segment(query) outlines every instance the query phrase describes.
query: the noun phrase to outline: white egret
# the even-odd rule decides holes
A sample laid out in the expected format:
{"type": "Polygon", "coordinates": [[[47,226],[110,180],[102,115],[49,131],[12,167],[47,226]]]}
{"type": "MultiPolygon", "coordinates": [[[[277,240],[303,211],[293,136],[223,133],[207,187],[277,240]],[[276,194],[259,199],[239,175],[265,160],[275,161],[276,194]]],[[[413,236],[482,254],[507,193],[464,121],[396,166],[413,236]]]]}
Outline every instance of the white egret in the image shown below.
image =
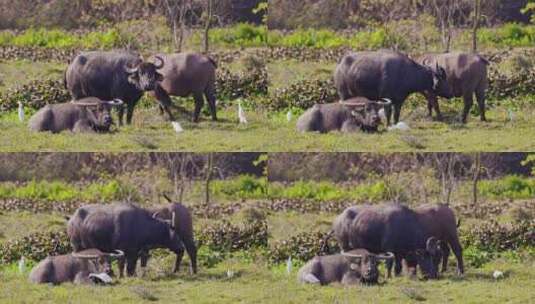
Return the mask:
{"type": "Polygon", "coordinates": [[[286,266],[287,274],[290,275],[292,271],[292,261],[291,256],[289,256],[287,261],[286,266]]]}
{"type": "Polygon", "coordinates": [[[241,101],[238,101],[238,113],[239,123],[242,124],[247,124],[247,120],[245,116],[245,113],[241,105],[241,101]]]}
{"type": "Polygon", "coordinates": [[[18,115],[20,122],[23,122],[25,118],[24,108],[22,103],[20,100],[18,103],[18,115]]]}
{"type": "Polygon", "coordinates": [[[291,122],[292,118],[292,114],[291,110],[289,110],[286,115],[287,121],[290,122],[291,122]]]}
{"type": "Polygon", "coordinates": [[[18,265],[19,273],[24,274],[26,270],[26,263],[24,255],[23,257],[22,255],[18,263],[18,265]]]}
{"type": "Polygon", "coordinates": [[[171,123],[176,133],[180,133],[184,131],[184,130],[180,124],[179,122],[175,121],[171,122],[171,123]]]}

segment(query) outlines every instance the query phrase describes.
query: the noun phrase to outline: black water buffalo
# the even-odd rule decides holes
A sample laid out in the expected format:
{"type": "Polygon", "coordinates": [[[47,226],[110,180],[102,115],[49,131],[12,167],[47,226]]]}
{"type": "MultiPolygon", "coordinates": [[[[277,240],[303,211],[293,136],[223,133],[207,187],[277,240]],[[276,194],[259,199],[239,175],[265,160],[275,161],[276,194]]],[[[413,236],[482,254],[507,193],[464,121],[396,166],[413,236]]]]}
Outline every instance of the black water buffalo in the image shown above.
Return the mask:
{"type": "MultiPolygon", "coordinates": [[[[447,80],[451,87],[452,91],[454,97],[463,97],[464,101],[464,109],[462,115],[462,122],[466,123],[468,114],[473,104],[473,96],[475,95],[478,103],[481,121],[485,121],[485,94],[488,87],[487,68],[489,62],[485,59],[481,55],[455,52],[454,53],[432,54],[426,54],[419,58],[418,62],[427,66],[441,66],[445,71],[447,76],[447,80]]],[[[438,120],[442,119],[438,103],[438,97],[432,92],[423,92],[428,101],[428,108],[430,118],[434,107],[438,120]]]]}
{"type": "MultiPolygon", "coordinates": [[[[78,208],[74,214],[69,220],[67,230],[73,250],[78,251],[89,248],[97,248],[103,251],[121,250],[125,253],[127,273],[130,276],[134,275],[139,254],[144,248],[166,248],[178,255],[183,251],[182,242],[170,224],[153,216],[149,211],[130,204],[114,204],[110,205],[88,205],[78,208]]],[[[121,278],[124,265],[124,260],[119,260],[119,269],[121,278]]]]}
{"type": "MultiPolygon", "coordinates": [[[[168,221],[175,231],[177,235],[183,244],[187,252],[190,259],[190,273],[192,274],[197,273],[197,250],[194,239],[193,230],[193,222],[189,209],[183,205],[178,203],[173,203],[166,195],[165,198],[172,204],[165,206],[146,209],[157,218],[168,221]]],[[[180,264],[184,253],[184,249],[177,254],[173,272],[178,272],[180,268],[180,264]]],[[[147,251],[140,254],[141,258],[141,266],[146,267],[149,256],[147,251]]]]}
{"type": "Polygon", "coordinates": [[[381,121],[379,113],[381,108],[390,104],[389,100],[372,101],[362,97],[356,97],[341,102],[325,104],[317,104],[303,113],[297,121],[297,130],[300,132],[310,132],[314,131],[322,133],[326,133],[331,131],[354,132],[360,130],[367,132],[376,132],[381,121]]]}
{"type": "MultiPolygon", "coordinates": [[[[372,100],[378,100],[382,98],[387,98],[391,100],[394,107],[394,123],[398,123],[402,104],[411,93],[429,91],[439,96],[449,98],[453,97],[451,90],[446,79],[446,72],[438,65],[432,68],[419,64],[404,54],[397,52],[382,50],[373,52],[359,52],[346,55],[339,62],[334,73],[334,81],[340,97],[343,100],[358,96],[362,96],[372,100]]],[[[391,117],[391,107],[386,107],[385,112],[387,119],[387,124],[390,125],[391,117]]]]}
{"type": "MultiPolygon", "coordinates": [[[[409,262],[419,265],[424,277],[437,278],[437,271],[432,259],[438,254],[438,240],[433,237],[426,237],[425,230],[418,221],[418,217],[415,212],[404,206],[396,204],[373,206],[366,205],[347,208],[333,221],[333,225],[330,235],[334,235],[342,249],[346,251],[351,249],[362,248],[366,249],[373,253],[386,252],[394,252],[396,263],[396,274],[401,273],[401,259],[405,258],[409,262]]],[[[387,263],[388,274],[390,278],[392,262],[387,263]]]]}
{"type": "Polygon", "coordinates": [[[371,253],[364,249],[357,249],[328,256],[317,256],[305,264],[298,272],[298,281],[304,283],[309,283],[325,285],[336,282],[346,285],[350,285],[359,283],[370,284],[377,284],[379,276],[378,263],[381,261],[393,259],[393,254],[389,253],[376,255],[371,253]]]}
{"type": "Polygon", "coordinates": [[[30,282],[37,283],[46,283],[59,284],[67,282],[73,282],[77,284],[82,284],[96,282],[98,273],[105,273],[111,276],[113,273],[111,269],[112,259],[121,257],[123,253],[119,251],[112,253],[105,253],[97,249],[88,249],[78,252],[64,255],[54,256],[49,256],[37,264],[30,273],[29,278],[30,282]]]}
{"type": "Polygon", "coordinates": [[[113,122],[112,117],[110,113],[112,106],[120,106],[123,102],[118,99],[110,101],[103,101],[94,97],[89,97],[65,103],[47,105],[36,112],[29,120],[29,129],[36,132],[47,131],[54,133],[58,133],[65,130],[69,130],[73,132],[108,132],[113,122]]]}
{"type": "Polygon", "coordinates": [[[460,244],[457,230],[458,226],[454,212],[446,204],[439,204],[437,205],[423,205],[414,209],[423,228],[427,237],[436,237],[440,242],[440,248],[442,252],[442,272],[446,271],[450,249],[449,248],[450,246],[457,260],[457,268],[458,274],[462,275],[464,272],[464,266],[462,254],[462,248],[460,244]]]}
{"type": "MultiPolygon", "coordinates": [[[[134,107],[145,91],[150,91],[155,89],[157,82],[162,81],[164,77],[157,71],[163,67],[163,60],[157,56],[158,64],[143,61],[140,57],[130,53],[117,51],[111,52],[94,51],[92,52],[85,52],[78,55],[72,60],[65,73],[65,85],[74,99],[92,96],[105,100],[109,100],[118,98],[124,101],[127,106],[127,123],[130,124],[133,114],[134,107]]],[[[119,124],[122,125],[123,119],[124,107],[119,108],[119,124]]]]}
{"type": "Polygon", "coordinates": [[[162,58],[164,64],[160,72],[163,76],[163,80],[154,91],[155,96],[159,101],[161,111],[165,110],[173,121],[173,117],[168,108],[172,102],[170,96],[179,96],[184,97],[193,95],[195,102],[195,108],[193,116],[193,121],[198,122],[201,109],[204,103],[204,98],[206,98],[211,114],[212,120],[217,121],[216,106],[216,97],[215,92],[216,72],[217,64],[213,59],[205,55],[192,53],[179,53],[175,54],[160,54],[157,58],[162,58]]]}

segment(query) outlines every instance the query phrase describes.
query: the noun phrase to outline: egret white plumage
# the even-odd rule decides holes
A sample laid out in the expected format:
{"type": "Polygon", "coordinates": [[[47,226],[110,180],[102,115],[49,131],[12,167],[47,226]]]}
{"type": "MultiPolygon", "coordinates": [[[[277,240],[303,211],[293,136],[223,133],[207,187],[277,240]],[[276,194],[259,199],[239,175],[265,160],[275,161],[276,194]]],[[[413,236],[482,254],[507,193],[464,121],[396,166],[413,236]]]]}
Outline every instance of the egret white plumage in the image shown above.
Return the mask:
{"type": "Polygon", "coordinates": [[[227,269],[227,273],[225,274],[227,274],[227,278],[229,278],[229,279],[234,277],[234,271],[233,271],[229,269],[227,269]]]}
{"type": "Polygon", "coordinates": [[[247,119],[246,119],[244,111],[241,105],[241,101],[238,101],[238,113],[239,123],[242,124],[247,124],[247,119]]]}
{"type": "Polygon", "coordinates": [[[292,266],[293,268],[291,256],[289,256],[287,261],[286,266],[287,274],[290,275],[292,271],[292,266]]]}
{"type": "Polygon", "coordinates": [[[508,116],[508,120],[512,122],[514,120],[515,116],[514,111],[512,109],[508,109],[507,112],[508,116]]]}
{"type": "Polygon", "coordinates": [[[289,110],[286,115],[287,120],[289,123],[292,119],[292,114],[291,110],[289,110]]]}
{"type": "Polygon", "coordinates": [[[18,115],[20,122],[23,122],[25,118],[24,108],[22,103],[20,100],[18,103],[18,115]]]}
{"type": "Polygon", "coordinates": [[[97,273],[99,274],[93,273],[89,274],[89,278],[95,280],[97,280],[103,283],[104,284],[108,284],[112,283],[113,280],[112,279],[108,274],[103,272],[104,273],[97,273]]]}
{"type": "Polygon", "coordinates": [[[404,122],[399,121],[396,125],[393,125],[387,128],[388,131],[396,131],[394,130],[406,131],[410,130],[410,127],[404,122]]]}
{"type": "Polygon", "coordinates": [[[176,133],[180,133],[184,131],[184,130],[180,124],[179,122],[175,121],[171,122],[171,123],[176,133]]]}
{"type": "Polygon", "coordinates": [[[19,259],[18,265],[19,273],[24,274],[26,269],[25,258],[24,256],[21,256],[20,261],[19,259]]]}
{"type": "Polygon", "coordinates": [[[503,278],[504,274],[502,271],[496,270],[495,270],[493,274],[494,279],[498,280],[499,279],[503,278]]]}

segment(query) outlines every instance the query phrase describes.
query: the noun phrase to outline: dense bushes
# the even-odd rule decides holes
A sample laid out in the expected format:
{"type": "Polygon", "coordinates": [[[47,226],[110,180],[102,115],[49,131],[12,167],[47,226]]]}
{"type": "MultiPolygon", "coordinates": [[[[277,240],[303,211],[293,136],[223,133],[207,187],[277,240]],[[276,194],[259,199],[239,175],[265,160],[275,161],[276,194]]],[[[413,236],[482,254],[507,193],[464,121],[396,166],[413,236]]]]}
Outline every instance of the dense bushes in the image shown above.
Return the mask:
{"type": "Polygon", "coordinates": [[[24,107],[35,110],[39,109],[47,104],[51,104],[65,102],[71,99],[70,95],[64,86],[63,82],[59,80],[47,79],[45,80],[36,80],[14,89],[8,89],[5,93],[0,95],[0,111],[10,111],[16,109],[18,105],[18,102],[23,102],[24,107]]]}
{"type": "Polygon", "coordinates": [[[278,111],[290,108],[307,109],[315,104],[319,104],[332,102],[338,100],[338,95],[332,81],[328,80],[312,79],[314,80],[303,80],[290,84],[288,87],[277,89],[270,93],[270,100],[266,107],[271,110],[278,111]]]}
{"type": "Polygon", "coordinates": [[[474,246],[480,250],[489,251],[501,251],[513,249],[517,249],[524,246],[535,246],[535,220],[526,220],[509,224],[501,224],[493,220],[488,220],[473,226],[466,231],[461,231],[461,241],[464,246],[474,246]]]}

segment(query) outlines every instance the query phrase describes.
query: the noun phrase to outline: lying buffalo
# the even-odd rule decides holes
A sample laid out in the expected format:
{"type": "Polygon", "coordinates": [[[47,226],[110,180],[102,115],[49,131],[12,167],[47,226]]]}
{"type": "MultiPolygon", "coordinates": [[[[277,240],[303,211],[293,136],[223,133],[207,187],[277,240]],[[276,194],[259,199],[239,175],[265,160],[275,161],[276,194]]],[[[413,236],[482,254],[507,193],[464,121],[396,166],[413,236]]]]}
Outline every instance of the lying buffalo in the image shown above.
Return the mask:
{"type": "Polygon", "coordinates": [[[298,273],[298,281],[305,283],[309,283],[325,285],[336,282],[341,283],[345,285],[349,285],[361,283],[366,284],[377,284],[379,276],[378,262],[393,259],[393,254],[389,253],[376,255],[371,253],[364,249],[356,249],[350,251],[328,256],[317,256],[303,266],[298,273]]]}
{"type": "MultiPolygon", "coordinates": [[[[79,251],[89,248],[97,248],[103,251],[121,250],[125,253],[127,273],[130,277],[135,274],[136,265],[139,254],[144,248],[166,248],[178,255],[184,250],[180,239],[170,224],[157,218],[148,211],[130,204],[113,204],[111,205],[88,205],[78,208],[74,214],[69,220],[67,230],[71,244],[75,251],[79,251]]],[[[124,265],[124,260],[119,260],[119,268],[121,278],[124,265]]]]}
{"type": "Polygon", "coordinates": [[[418,217],[418,219],[428,237],[436,237],[440,242],[440,248],[442,252],[442,272],[446,272],[449,254],[449,248],[450,246],[457,260],[457,268],[458,274],[462,275],[464,272],[464,266],[462,254],[462,248],[460,244],[457,230],[458,226],[454,212],[446,204],[440,204],[436,205],[423,205],[414,209],[418,217]]]}
{"type": "MultiPolygon", "coordinates": [[[[151,214],[162,220],[169,221],[170,224],[174,229],[178,237],[184,245],[190,259],[190,273],[197,273],[197,250],[194,239],[193,232],[193,224],[191,214],[187,207],[178,203],[173,203],[166,195],[165,197],[171,204],[161,207],[152,208],[148,209],[151,214]]],[[[179,271],[181,261],[185,250],[181,250],[177,255],[173,272],[179,271]]],[[[147,252],[141,252],[141,266],[145,268],[149,256],[147,252]]]]}
{"type": "MultiPolygon", "coordinates": [[[[396,274],[401,273],[401,259],[405,258],[408,261],[419,266],[424,276],[430,278],[437,278],[437,271],[432,259],[438,254],[438,240],[434,237],[426,237],[424,228],[418,221],[418,217],[415,212],[404,206],[395,204],[380,206],[361,206],[348,208],[334,220],[332,230],[330,234],[335,236],[342,250],[361,248],[366,249],[373,253],[386,252],[394,252],[396,263],[396,274]]],[[[391,275],[391,261],[387,265],[389,278],[391,275]]]]}
{"type": "Polygon", "coordinates": [[[45,283],[60,284],[66,282],[73,282],[77,284],[91,283],[98,281],[101,273],[105,273],[109,276],[113,275],[111,268],[111,263],[113,259],[121,257],[123,253],[120,250],[113,253],[105,253],[97,249],[88,249],[79,252],[57,256],[50,256],[37,264],[32,270],[29,276],[29,280],[34,283],[45,283]]]}
{"type": "MultiPolygon", "coordinates": [[[[112,51],[114,52],[93,51],[82,53],[75,57],[68,67],[65,73],[65,86],[69,91],[74,99],[78,99],[93,96],[105,100],[109,100],[117,98],[123,100],[127,106],[127,123],[130,124],[133,114],[134,107],[145,91],[150,91],[155,89],[157,82],[162,81],[164,77],[157,71],[163,67],[163,60],[157,56],[158,63],[154,63],[146,62],[138,56],[125,52],[112,51]]],[[[122,125],[123,121],[124,107],[119,108],[119,124],[122,125]]]]}
{"type": "MultiPolygon", "coordinates": [[[[381,98],[387,98],[391,100],[394,107],[394,123],[398,122],[402,105],[407,97],[414,92],[431,92],[436,95],[448,98],[453,97],[444,69],[437,65],[432,68],[417,63],[404,54],[397,52],[382,50],[374,52],[358,52],[344,56],[339,62],[334,73],[334,81],[340,97],[343,100],[358,96],[362,96],[372,100],[377,100],[381,98]]],[[[386,107],[387,124],[390,125],[391,117],[391,107],[386,107]]]]}
{"type": "MultiPolygon", "coordinates": [[[[488,61],[479,55],[455,52],[456,53],[432,54],[427,54],[417,59],[421,64],[429,66],[439,66],[445,69],[447,80],[451,87],[452,91],[454,97],[463,97],[464,101],[464,108],[462,116],[463,123],[466,123],[468,114],[473,104],[473,96],[475,95],[478,103],[481,121],[485,121],[485,94],[488,87],[487,71],[488,61]]],[[[439,108],[437,96],[431,91],[423,93],[427,98],[429,115],[431,118],[433,107],[437,115],[437,117],[440,121],[442,118],[439,108]]]]}
{"type": "Polygon", "coordinates": [[[201,109],[204,103],[204,98],[206,98],[211,114],[212,120],[217,121],[216,108],[216,97],[215,93],[216,71],[217,65],[213,59],[205,55],[190,53],[179,53],[175,54],[161,54],[155,58],[162,58],[164,66],[160,71],[164,78],[154,91],[155,96],[159,101],[161,111],[165,110],[168,114],[170,119],[173,120],[169,107],[172,102],[170,96],[179,96],[184,97],[193,95],[195,102],[195,108],[193,116],[193,121],[198,122],[201,109]]]}
{"type": "Polygon", "coordinates": [[[29,129],[32,131],[49,131],[53,133],[58,133],[65,130],[69,130],[73,132],[108,132],[113,122],[112,117],[110,113],[112,106],[119,106],[123,104],[122,100],[117,99],[110,101],[103,101],[94,97],[89,97],[65,103],[47,105],[35,113],[29,120],[29,129]]]}
{"type": "Polygon", "coordinates": [[[316,131],[322,133],[326,133],[332,131],[353,132],[359,130],[367,132],[376,132],[381,121],[379,112],[382,107],[389,106],[391,102],[387,99],[374,101],[361,97],[357,97],[336,103],[322,104],[317,104],[303,113],[299,118],[297,122],[297,130],[300,132],[307,132],[316,131]]]}

